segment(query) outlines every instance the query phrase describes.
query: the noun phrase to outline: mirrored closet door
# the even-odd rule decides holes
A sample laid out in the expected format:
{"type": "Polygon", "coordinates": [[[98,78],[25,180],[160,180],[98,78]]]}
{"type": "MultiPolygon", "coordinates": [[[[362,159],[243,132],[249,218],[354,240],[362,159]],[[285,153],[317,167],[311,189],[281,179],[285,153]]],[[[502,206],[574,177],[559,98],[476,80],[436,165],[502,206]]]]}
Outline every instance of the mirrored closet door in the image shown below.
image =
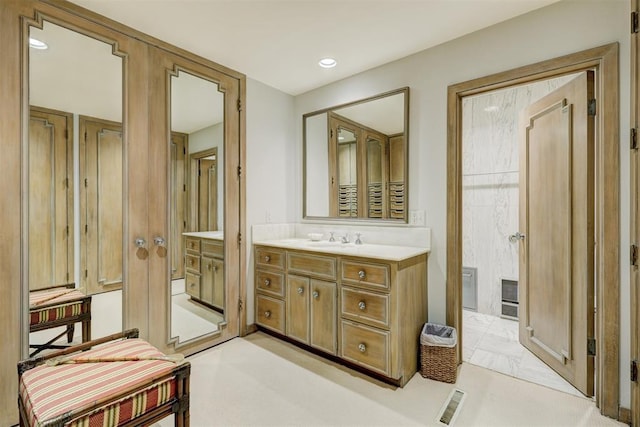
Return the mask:
{"type": "Polygon", "coordinates": [[[44,19],[28,28],[29,42],[29,120],[27,146],[28,214],[28,275],[30,332],[29,337],[30,355],[61,346],[122,331],[123,234],[123,113],[123,61],[112,44],[44,19]],[[82,318],[79,324],[60,322],[60,326],[54,327],[57,314],[49,308],[55,303],[69,301],[69,309],[82,318]]]}

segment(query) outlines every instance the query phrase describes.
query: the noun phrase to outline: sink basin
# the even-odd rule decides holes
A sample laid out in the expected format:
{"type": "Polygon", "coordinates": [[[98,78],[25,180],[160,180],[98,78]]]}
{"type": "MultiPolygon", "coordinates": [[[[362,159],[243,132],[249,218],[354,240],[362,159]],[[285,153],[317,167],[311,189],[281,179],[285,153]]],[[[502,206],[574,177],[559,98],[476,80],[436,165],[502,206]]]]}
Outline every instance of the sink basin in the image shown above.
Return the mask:
{"type": "Polygon", "coordinates": [[[333,247],[331,248],[339,247],[343,245],[341,242],[337,241],[333,242],[327,241],[310,241],[306,243],[308,244],[307,245],[311,247],[316,247],[320,248],[325,247],[333,247]]]}

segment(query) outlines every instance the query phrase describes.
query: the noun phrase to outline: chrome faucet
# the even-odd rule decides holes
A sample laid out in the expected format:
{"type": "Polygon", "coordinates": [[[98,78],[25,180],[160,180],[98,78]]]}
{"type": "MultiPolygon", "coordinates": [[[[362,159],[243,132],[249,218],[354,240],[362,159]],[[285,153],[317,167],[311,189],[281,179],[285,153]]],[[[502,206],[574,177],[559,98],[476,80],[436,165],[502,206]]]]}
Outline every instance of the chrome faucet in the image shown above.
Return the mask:
{"type": "Polygon", "coordinates": [[[357,245],[362,245],[363,243],[360,238],[361,234],[362,233],[356,233],[356,239],[354,243],[357,245]]]}
{"type": "Polygon", "coordinates": [[[350,243],[350,238],[348,233],[346,233],[341,239],[342,243],[350,243]]]}
{"type": "Polygon", "coordinates": [[[334,233],[335,232],[330,232],[330,235],[329,242],[335,242],[334,233]]]}

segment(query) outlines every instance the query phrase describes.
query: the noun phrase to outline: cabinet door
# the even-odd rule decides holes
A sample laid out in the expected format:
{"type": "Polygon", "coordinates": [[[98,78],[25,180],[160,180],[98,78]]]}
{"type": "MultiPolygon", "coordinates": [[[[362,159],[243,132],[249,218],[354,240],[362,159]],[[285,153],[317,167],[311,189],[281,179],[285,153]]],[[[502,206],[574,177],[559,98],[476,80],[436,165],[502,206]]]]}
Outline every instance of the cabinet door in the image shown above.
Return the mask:
{"type": "Polygon", "coordinates": [[[213,273],[213,305],[219,308],[224,308],[224,260],[214,258],[212,259],[213,273]]]}
{"type": "Polygon", "coordinates": [[[309,278],[290,275],[287,278],[287,299],[286,303],[287,311],[286,335],[292,338],[309,344],[309,325],[308,321],[309,313],[309,278]]]}
{"type": "Polygon", "coordinates": [[[200,298],[202,301],[213,305],[214,301],[215,276],[214,269],[214,260],[211,258],[202,256],[201,277],[200,298]]]}
{"type": "Polygon", "coordinates": [[[337,352],[337,290],[336,283],[315,280],[311,280],[310,293],[310,333],[311,345],[335,355],[337,352]]]}

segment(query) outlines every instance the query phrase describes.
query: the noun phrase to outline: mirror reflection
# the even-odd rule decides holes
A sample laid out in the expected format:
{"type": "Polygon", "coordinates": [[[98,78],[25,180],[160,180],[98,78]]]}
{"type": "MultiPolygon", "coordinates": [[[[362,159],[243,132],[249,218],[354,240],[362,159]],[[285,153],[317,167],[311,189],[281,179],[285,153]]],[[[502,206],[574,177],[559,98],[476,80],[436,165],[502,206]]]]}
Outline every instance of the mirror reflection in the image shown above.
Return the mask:
{"type": "Polygon", "coordinates": [[[171,245],[170,249],[172,270],[171,297],[171,337],[180,343],[218,331],[225,324],[224,231],[224,95],[217,84],[181,70],[171,78],[171,234],[171,245]]]}
{"type": "Polygon", "coordinates": [[[122,59],[113,54],[114,46],[45,21],[42,28],[30,27],[29,71],[28,204],[28,280],[30,295],[30,353],[34,354],[118,332],[122,329],[123,223],[122,59]]]}
{"type": "Polygon", "coordinates": [[[345,105],[307,114],[303,116],[305,154],[304,159],[304,214],[305,218],[333,218],[390,220],[407,221],[407,179],[408,87],[345,105]]]}

